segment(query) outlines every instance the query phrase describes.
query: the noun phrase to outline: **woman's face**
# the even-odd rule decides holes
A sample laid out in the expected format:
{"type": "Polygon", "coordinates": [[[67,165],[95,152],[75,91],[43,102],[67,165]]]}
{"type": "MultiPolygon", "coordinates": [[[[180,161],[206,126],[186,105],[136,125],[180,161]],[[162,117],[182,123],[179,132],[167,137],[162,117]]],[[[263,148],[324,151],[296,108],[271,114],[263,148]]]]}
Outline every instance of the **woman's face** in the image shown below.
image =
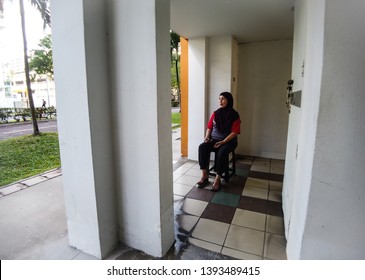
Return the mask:
{"type": "Polygon", "coordinates": [[[221,108],[223,108],[227,106],[228,102],[228,100],[222,95],[220,95],[219,98],[219,104],[221,108]]]}

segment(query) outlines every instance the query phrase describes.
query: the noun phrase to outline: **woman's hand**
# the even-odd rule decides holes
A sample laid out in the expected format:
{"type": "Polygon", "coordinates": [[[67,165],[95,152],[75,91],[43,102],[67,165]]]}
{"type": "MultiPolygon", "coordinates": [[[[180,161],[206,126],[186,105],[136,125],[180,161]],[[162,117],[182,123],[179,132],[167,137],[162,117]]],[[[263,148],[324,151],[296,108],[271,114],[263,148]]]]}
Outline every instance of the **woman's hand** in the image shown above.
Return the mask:
{"type": "Polygon", "coordinates": [[[207,135],[204,139],[204,142],[207,143],[211,141],[211,138],[208,136],[207,135]]]}
{"type": "Polygon", "coordinates": [[[233,132],[231,132],[224,140],[220,141],[219,140],[216,144],[215,142],[214,148],[218,148],[232,140],[233,138],[237,136],[237,134],[233,132]]]}
{"type": "Polygon", "coordinates": [[[218,148],[225,144],[225,142],[223,141],[219,141],[215,143],[214,148],[218,148]]]}
{"type": "Polygon", "coordinates": [[[204,142],[206,143],[212,141],[211,137],[210,139],[211,132],[212,131],[208,128],[205,135],[204,142]]]}

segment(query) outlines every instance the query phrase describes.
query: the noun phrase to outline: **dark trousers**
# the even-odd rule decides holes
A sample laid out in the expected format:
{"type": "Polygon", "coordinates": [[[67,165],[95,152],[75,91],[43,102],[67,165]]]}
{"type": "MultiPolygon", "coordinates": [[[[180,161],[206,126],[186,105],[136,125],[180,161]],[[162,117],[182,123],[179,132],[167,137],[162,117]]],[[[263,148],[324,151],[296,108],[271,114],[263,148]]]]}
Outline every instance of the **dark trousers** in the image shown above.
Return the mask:
{"type": "Polygon", "coordinates": [[[209,170],[210,155],[212,151],[216,153],[215,158],[215,172],[221,177],[224,171],[228,169],[229,159],[229,154],[234,151],[237,146],[237,139],[235,138],[230,141],[222,146],[218,148],[214,148],[214,144],[219,141],[213,140],[209,142],[204,142],[199,145],[198,156],[199,161],[200,169],[204,169],[209,170]]]}

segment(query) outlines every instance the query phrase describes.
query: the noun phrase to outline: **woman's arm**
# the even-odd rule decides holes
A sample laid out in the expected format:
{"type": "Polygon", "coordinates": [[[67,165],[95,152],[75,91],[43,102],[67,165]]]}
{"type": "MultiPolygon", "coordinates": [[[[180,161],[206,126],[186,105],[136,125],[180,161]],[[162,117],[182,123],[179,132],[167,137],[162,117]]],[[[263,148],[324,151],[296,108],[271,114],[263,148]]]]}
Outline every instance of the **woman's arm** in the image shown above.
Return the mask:
{"type": "Polygon", "coordinates": [[[210,137],[211,135],[211,130],[209,127],[206,131],[205,138],[204,137],[204,142],[208,142],[212,139],[210,137]]]}
{"type": "Polygon", "coordinates": [[[204,140],[204,142],[208,142],[211,141],[211,134],[213,127],[213,123],[215,116],[215,112],[213,112],[208,122],[207,128],[204,140]]]}

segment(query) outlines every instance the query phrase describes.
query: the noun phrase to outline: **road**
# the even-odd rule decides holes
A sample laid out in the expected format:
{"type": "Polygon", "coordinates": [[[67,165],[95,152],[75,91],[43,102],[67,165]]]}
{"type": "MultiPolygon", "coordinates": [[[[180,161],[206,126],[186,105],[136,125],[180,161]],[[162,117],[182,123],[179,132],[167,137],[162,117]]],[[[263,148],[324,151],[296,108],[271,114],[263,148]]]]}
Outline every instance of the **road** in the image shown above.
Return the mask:
{"type": "MultiPolygon", "coordinates": [[[[33,133],[33,130],[32,123],[29,121],[25,122],[23,122],[8,124],[0,124],[0,140],[3,140],[19,136],[29,135],[33,133]]],[[[57,120],[55,120],[49,119],[51,120],[38,120],[38,124],[40,132],[57,132],[57,120]]],[[[179,112],[181,108],[177,107],[173,107],[172,109],[171,107],[171,112],[179,112]]]]}
{"type": "MultiPolygon", "coordinates": [[[[26,122],[22,122],[10,124],[0,124],[0,140],[3,140],[19,136],[29,135],[33,133],[33,129],[32,122],[28,121],[26,122]]],[[[38,125],[40,132],[57,132],[57,121],[55,120],[43,120],[39,121],[38,119],[38,125]]]]}

